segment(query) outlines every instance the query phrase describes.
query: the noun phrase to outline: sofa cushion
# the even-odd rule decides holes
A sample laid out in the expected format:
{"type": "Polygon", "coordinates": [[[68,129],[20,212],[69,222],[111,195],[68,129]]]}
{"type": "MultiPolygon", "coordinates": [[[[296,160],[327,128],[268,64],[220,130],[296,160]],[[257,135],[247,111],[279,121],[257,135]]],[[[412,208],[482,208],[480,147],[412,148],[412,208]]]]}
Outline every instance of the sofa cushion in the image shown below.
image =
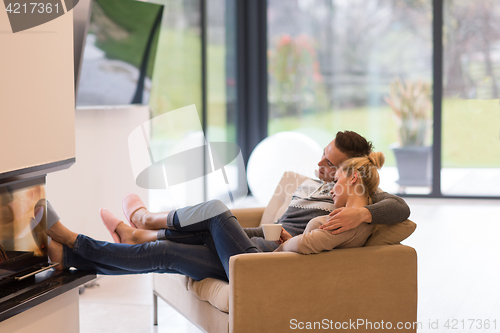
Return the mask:
{"type": "Polygon", "coordinates": [[[269,203],[265,209],[261,219],[260,225],[274,223],[284,214],[290,203],[294,192],[298,188],[301,183],[310,178],[293,172],[289,171],[285,172],[276,189],[269,203]]]}
{"type": "Polygon", "coordinates": [[[228,313],[229,311],[229,283],[221,280],[211,278],[207,278],[200,281],[197,281],[189,277],[187,286],[189,291],[190,291],[200,299],[208,302],[221,311],[228,313]]]}
{"type": "Polygon", "coordinates": [[[389,245],[397,244],[404,240],[412,234],[416,228],[416,224],[410,220],[406,220],[406,221],[392,225],[374,225],[374,227],[371,235],[366,242],[364,246],[368,246],[389,245]]]}

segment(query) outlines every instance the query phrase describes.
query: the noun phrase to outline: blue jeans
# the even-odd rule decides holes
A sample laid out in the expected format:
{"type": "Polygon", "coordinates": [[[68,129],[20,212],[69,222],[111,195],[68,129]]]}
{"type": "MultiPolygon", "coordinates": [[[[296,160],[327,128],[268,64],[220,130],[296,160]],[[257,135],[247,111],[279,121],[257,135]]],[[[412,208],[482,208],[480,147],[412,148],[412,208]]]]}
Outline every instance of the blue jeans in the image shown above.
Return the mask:
{"type": "Polygon", "coordinates": [[[205,243],[220,259],[227,276],[229,276],[229,258],[234,255],[245,253],[255,253],[262,252],[252,242],[229,209],[220,200],[213,200],[192,207],[188,207],[181,210],[182,212],[191,211],[184,215],[185,220],[181,222],[176,213],[173,216],[172,221],[167,220],[167,225],[172,225],[177,231],[184,232],[190,232],[209,231],[211,240],[205,243]],[[193,219],[194,215],[201,216],[215,216],[196,222],[197,219],[193,219]],[[216,216],[213,212],[222,212],[216,216]],[[193,209],[197,211],[197,214],[192,213],[193,209]]]}
{"type": "MultiPolygon", "coordinates": [[[[184,274],[196,280],[200,280],[209,277],[228,281],[229,271],[229,258],[235,254],[260,252],[253,244],[230,211],[226,208],[225,212],[211,218],[182,227],[176,215],[173,216],[173,223],[176,230],[167,230],[166,235],[168,239],[159,241],[135,245],[111,243],[95,240],[84,235],[79,234],[72,250],[64,246],[64,266],[88,270],[94,270],[101,274],[115,275],[124,274],[136,274],[153,272],[160,273],[173,273],[184,274]]],[[[221,205],[220,201],[199,204],[201,210],[211,204],[221,205]]]]}

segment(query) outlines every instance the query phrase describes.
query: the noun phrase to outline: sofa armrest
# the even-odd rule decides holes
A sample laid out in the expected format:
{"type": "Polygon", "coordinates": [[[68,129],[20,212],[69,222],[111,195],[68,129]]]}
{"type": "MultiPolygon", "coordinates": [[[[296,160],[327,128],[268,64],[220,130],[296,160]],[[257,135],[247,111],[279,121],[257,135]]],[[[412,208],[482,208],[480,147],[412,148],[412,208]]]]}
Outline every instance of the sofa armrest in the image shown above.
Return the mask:
{"type": "Polygon", "coordinates": [[[249,208],[231,209],[231,211],[237,219],[241,226],[245,228],[250,227],[259,227],[261,219],[265,209],[265,207],[258,207],[256,208],[249,208]]]}
{"type": "MultiPolygon", "coordinates": [[[[358,319],[373,322],[390,321],[394,326],[399,322],[417,322],[417,258],[414,248],[402,245],[387,245],[364,248],[338,249],[311,255],[304,255],[288,252],[245,254],[230,257],[230,292],[229,296],[230,332],[288,332],[294,328],[300,328],[298,323],[318,322],[322,325],[333,325],[337,322],[357,322],[358,319]]],[[[370,327],[358,326],[359,331],[371,332],[370,327]]],[[[397,330],[407,332],[416,332],[416,327],[408,330],[397,330]]]]}

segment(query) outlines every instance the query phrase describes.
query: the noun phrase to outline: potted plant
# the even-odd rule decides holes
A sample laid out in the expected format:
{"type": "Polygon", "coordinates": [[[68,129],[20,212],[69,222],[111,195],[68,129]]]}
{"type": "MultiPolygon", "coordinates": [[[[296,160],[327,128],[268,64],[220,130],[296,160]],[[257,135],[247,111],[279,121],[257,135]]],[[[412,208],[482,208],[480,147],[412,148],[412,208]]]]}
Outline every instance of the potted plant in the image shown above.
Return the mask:
{"type": "Polygon", "coordinates": [[[385,97],[385,101],[389,104],[394,113],[398,127],[398,143],[392,144],[391,147],[395,155],[399,176],[398,183],[403,191],[406,186],[430,186],[432,181],[432,146],[427,144],[431,127],[431,113],[432,109],[431,94],[431,85],[420,80],[416,81],[406,80],[404,83],[399,77],[390,83],[389,92],[389,96],[385,97]]]}

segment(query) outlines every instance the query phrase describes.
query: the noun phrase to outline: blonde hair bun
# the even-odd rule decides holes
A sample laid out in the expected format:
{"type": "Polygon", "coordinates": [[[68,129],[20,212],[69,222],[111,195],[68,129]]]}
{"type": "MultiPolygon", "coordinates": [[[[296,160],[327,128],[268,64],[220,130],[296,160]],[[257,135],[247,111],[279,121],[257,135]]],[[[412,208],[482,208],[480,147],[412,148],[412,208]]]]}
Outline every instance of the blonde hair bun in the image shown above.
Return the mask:
{"type": "Polygon", "coordinates": [[[381,152],[373,152],[369,154],[368,158],[371,163],[378,169],[379,169],[383,166],[385,161],[385,157],[383,153],[381,152]]]}

